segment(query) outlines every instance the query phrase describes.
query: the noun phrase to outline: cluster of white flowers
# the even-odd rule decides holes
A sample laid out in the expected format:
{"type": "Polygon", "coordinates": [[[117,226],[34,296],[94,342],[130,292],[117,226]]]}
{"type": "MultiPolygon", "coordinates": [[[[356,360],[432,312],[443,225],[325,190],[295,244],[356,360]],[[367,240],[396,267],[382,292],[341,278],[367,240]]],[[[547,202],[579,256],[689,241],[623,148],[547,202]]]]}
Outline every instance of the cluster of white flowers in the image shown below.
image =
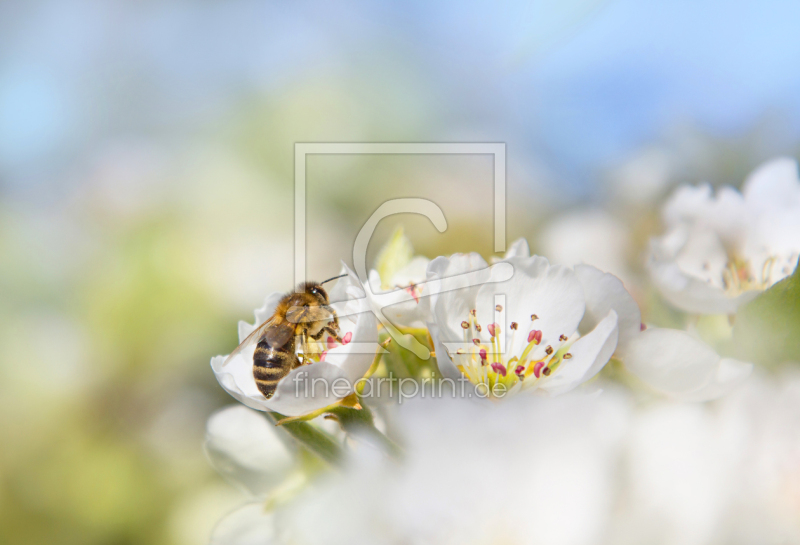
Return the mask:
{"type": "MultiPolygon", "coordinates": [[[[253,349],[211,359],[212,369],[223,388],[244,405],[222,410],[209,420],[207,451],[216,468],[255,499],[217,524],[212,542],[227,545],[275,543],[702,543],[788,542],[800,539],[800,493],[799,378],[791,375],[786,388],[759,374],[749,380],[754,365],[729,356],[730,324],[737,309],[794,272],[800,250],[800,186],[795,162],[782,158],[757,169],[745,183],[742,193],[725,187],[713,198],[710,186],[679,188],[662,209],[666,233],[651,241],[647,265],[653,286],[685,317],[683,324],[643,323],[642,293],[631,293],[621,278],[597,268],[605,254],[594,236],[585,261],[568,252],[560,265],[532,253],[523,238],[490,264],[476,253],[427,258],[412,255],[408,241],[395,235],[365,280],[345,266],[329,297],[339,316],[341,343],[330,337],[318,341],[324,355],[288,373],[269,400],[258,390],[253,375],[253,349]],[[397,404],[397,397],[366,399],[363,387],[367,378],[391,377],[399,364],[406,379],[469,383],[472,389],[397,404]],[[723,398],[714,406],[683,403],[723,398]],[[429,345],[420,352],[408,348],[421,340],[429,345]],[[318,381],[341,388],[307,388],[318,381]],[[249,409],[268,412],[271,421],[249,409]],[[345,469],[331,473],[326,463],[345,469]]],[[[255,312],[255,324],[239,323],[240,342],[274,312],[282,294],[275,293],[255,312]]],[[[614,273],[630,275],[614,236],[614,273]]],[[[580,231],[571,218],[567,228],[573,237],[580,231]]]]}

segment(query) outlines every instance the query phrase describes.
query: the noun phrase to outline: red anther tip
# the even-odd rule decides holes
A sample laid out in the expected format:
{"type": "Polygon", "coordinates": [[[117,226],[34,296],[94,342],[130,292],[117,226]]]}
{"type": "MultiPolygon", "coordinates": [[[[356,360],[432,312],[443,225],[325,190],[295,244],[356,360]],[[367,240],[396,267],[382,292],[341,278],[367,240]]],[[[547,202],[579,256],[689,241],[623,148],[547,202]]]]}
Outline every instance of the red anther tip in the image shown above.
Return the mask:
{"type": "Polygon", "coordinates": [[[520,365],[515,368],[515,372],[517,375],[521,375],[524,373],[525,369],[525,367],[521,365],[520,365]]]}
{"type": "Polygon", "coordinates": [[[338,343],[336,341],[332,336],[328,336],[326,341],[327,347],[328,349],[332,349],[336,347],[338,343]]]}
{"type": "Polygon", "coordinates": [[[492,370],[501,375],[505,377],[507,373],[505,366],[499,363],[493,363],[491,366],[492,370]]]}
{"type": "Polygon", "coordinates": [[[647,327],[645,323],[641,323],[640,326],[640,331],[643,331],[647,329],[647,327]]]}
{"type": "Polygon", "coordinates": [[[499,327],[499,325],[495,323],[494,323],[487,325],[487,329],[490,335],[493,337],[495,336],[499,327]]]}
{"type": "Polygon", "coordinates": [[[323,351],[320,355],[319,362],[325,361],[325,358],[327,354],[327,351],[323,351]]]}
{"type": "Polygon", "coordinates": [[[483,359],[487,359],[487,353],[485,349],[480,349],[479,354],[482,360],[483,359]]]}
{"type": "Polygon", "coordinates": [[[343,344],[348,344],[352,339],[352,332],[347,332],[343,338],[343,344]]]}
{"type": "Polygon", "coordinates": [[[528,342],[534,342],[537,344],[541,343],[542,339],[542,331],[540,330],[533,330],[529,333],[528,338],[528,342]]]}
{"type": "Polygon", "coordinates": [[[544,361],[540,361],[535,363],[533,371],[534,375],[538,378],[540,377],[541,370],[544,365],[544,361]]]}

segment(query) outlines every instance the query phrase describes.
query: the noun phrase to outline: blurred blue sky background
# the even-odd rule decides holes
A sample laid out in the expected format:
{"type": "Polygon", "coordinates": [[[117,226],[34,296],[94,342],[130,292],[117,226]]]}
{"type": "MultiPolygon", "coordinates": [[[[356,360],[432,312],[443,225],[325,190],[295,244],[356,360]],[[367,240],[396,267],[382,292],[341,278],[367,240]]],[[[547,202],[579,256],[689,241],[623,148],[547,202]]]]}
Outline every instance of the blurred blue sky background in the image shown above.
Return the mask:
{"type": "Polygon", "coordinates": [[[329,123],[315,122],[275,142],[290,156],[292,140],[506,140],[510,154],[533,157],[579,193],[586,191],[597,168],[622,160],[636,149],[686,127],[720,137],[738,136],[765,122],[769,153],[790,151],[800,135],[800,3],[792,1],[683,1],[655,2],[578,0],[510,3],[412,2],[394,3],[342,2],[330,4],[308,2],[204,1],[116,2],[62,1],[0,2],[0,174],[4,188],[53,183],[55,175],[110,138],[148,136],[170,141],[209,136],[241,112],[241,103],[258,96],[279,97],[310,87],[345,95],[347,101],[330,103],[338,112],[320,111],[329,123]]]}

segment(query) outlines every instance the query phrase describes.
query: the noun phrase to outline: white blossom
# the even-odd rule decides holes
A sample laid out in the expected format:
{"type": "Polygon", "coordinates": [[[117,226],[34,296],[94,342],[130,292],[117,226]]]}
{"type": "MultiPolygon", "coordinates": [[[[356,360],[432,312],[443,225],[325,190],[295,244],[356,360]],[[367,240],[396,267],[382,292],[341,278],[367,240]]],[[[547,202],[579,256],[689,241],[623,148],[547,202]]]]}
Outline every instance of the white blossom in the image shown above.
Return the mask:
{"type": "Polygon", "coordinates": [[[650,328],[634,336],[627,345],[622,357],[625,367],[651,387],[665,394],[687,401],[704,401],[722,396],[740,385],[750,374],[753,368],[752,364],[729,358],[723,358],[707,344],[684,331],[665,328],[650,328]]]}
{"type": "Polygon", "coordinates": [[[619,339],[626,341],[639,331],[641,320],[638,307],[617,278],[587,265],[576,266],[575,270],[561,266],[551,266],[545,257],[527,257],[527,244],[516,242],[505,261],[513,266],[515,272],[509,281],[467,285],[459,275],[477,270],[478,279],[487,280],[489,273],[486,262],[477,254],[457,254],[432,260],[427,277],[441,281],[439,291],[432,305],[430,330],[434,341],[439,368],[445,376],[455,379],[465,376],[474,384],[483,385],[496,397],[524,389],[539,390],[552,394],[559,394],[570,390],[594,376],[608,361],[616,349],[619,339]]]}
{"type": "Polygon", "coordinates": [[[773,377],[755,376],[737,392],[713,404],[689,405],[666,400],[637,404],[628,392],[603,383],[603,395],[566,395],[553,399],[519,396],[502,404],[481,404],[462,399],[414,399],[398,408],[394,424],[402,436],[407,454],[399,464],[368,450],[356,450],[343,472],[329,474],[289,502],[270,512],[261,504],[250,504],[225,517],[215,530],[212,544],[238,545],[284,543],[315,545],[406,543],[411,545],[438,544],[548,543],[552,545],[615,544],[692,545],[710,543],[800,543],[800,377],[795,374],[773,377]]]}
{"type": "Polygon", "coordinates": [[[703,314],[732,313],[742,304],[751,300],[764,290],[793,272],[800,254],[800,184],[795,160],[780,158],[767,163],[755,170],[745,182],[741,193],[730,187],[722,187],[714,197],[710,184],[697,187],[681,186],[663,208],[663,217],[668,229],[664,235],[652,241],[648,265],[654,283],[669,302],[684,311],[703,314]]]}
{"type": "Polygon", "coordinates": [[[279,428],[267,420],[263,414],[241,405],[233,405],[216,412],[209,418],[206,427],[205,451],[214,468],[227,480],[254,496],[263,496],[284,480],[294,464],[294,452],[281,437],[279,428]]]}
{"type": "Polygon", "coordinates": [[[565,396],[558,399],[515,398],[506,404],[491,406],[460,399],[414,400],[399,408],[398,425],[406,443],[407,455],[400,466],[360,450],[345,475],[335,475],[311,489],[295,503],[277,511],[275,517],[290,543],[318,545],[402,543],[417,544],[548,543],[552,545],[573,545],[597,543],[612,512],[614,496],[614,473],[608,470],[619,456],[621,435],[628,419],[626,399],[610,393],[606,396],[565,396]]]}

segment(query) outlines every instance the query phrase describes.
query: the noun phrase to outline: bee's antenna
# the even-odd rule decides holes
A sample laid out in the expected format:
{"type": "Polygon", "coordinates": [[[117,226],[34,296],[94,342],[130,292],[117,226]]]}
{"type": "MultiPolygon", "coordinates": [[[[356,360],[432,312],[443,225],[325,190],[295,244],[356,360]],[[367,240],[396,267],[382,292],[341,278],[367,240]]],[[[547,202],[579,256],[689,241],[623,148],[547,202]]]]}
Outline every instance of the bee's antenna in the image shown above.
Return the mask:
{"type": "Polygon", "coordinates": [[[344,274],[330,278],[322,282],[320,282],[320,285],[331,281],[334,280],[348,276],[348,274],[346,273],[344,274]]]}

